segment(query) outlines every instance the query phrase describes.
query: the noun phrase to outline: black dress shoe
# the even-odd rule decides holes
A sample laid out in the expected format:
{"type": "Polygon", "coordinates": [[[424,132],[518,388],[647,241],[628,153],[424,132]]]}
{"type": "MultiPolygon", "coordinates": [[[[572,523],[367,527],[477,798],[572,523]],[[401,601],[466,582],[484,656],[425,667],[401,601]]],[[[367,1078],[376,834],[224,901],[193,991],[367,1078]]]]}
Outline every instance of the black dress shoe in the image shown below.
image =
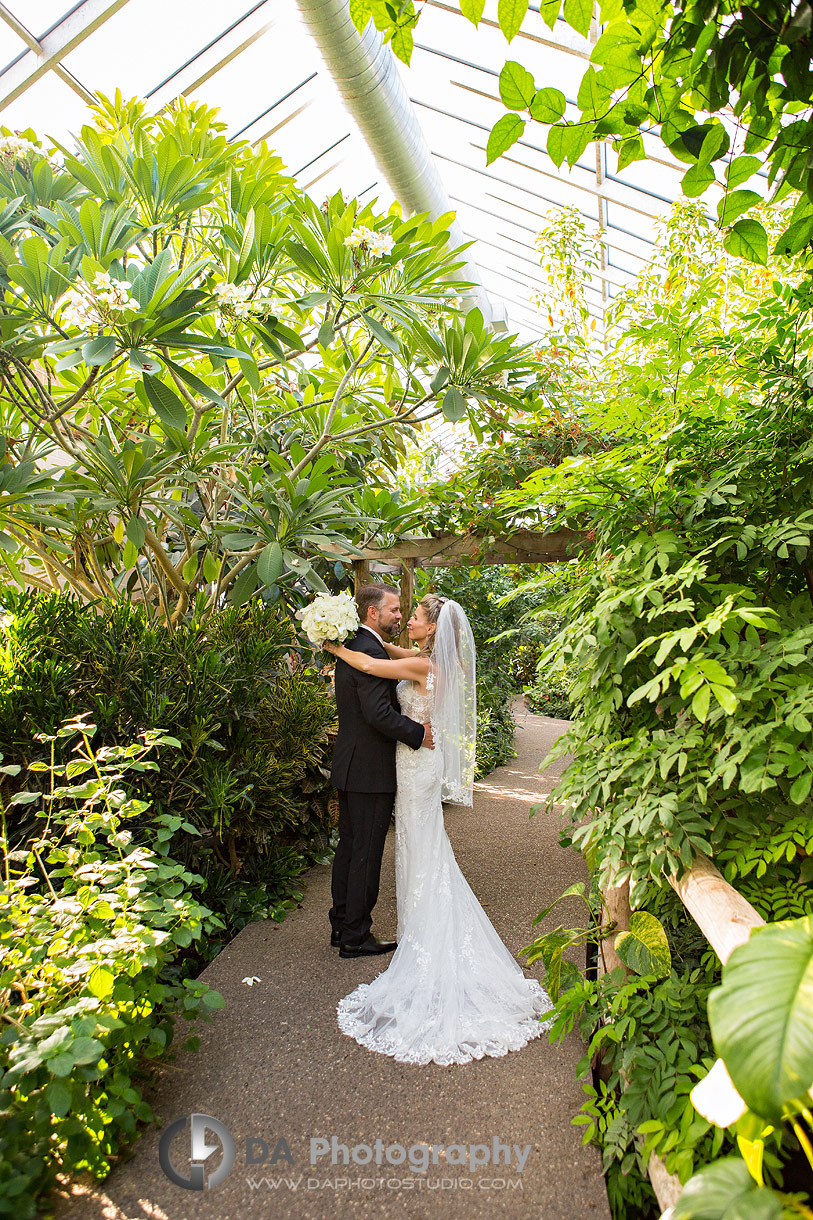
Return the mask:
{"type": "Polygon", "coordinates": [[[341,934],[335,930],[332,930],[331,933],[330,942],[331,946],[335,947],[340,945],[341,941],[341,934]]]}
{"type": "Polygon", "coordinates": [[[397,947],[397,941],[380,941],[371,937],[360,946],[350,947],[340,946],[339,953],[340,957],[351,958],[388,953],[393,952],[397,947]]]}

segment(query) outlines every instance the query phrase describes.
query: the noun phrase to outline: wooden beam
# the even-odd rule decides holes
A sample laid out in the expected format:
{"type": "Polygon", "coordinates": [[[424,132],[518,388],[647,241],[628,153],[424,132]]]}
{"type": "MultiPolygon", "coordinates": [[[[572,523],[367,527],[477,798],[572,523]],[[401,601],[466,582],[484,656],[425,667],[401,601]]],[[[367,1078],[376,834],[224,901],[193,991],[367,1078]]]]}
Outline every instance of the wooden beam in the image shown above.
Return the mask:
{"type": "Polygon", "coordinates": [[[747,942],[754,927],[762,926],[765,922],[756,910],[725,879],[705,855],[698,853],[692,866],[680,880],[668,876],[670,883],[720,959],[721,963],[725,964],[733,950],[747,942]]]}
{"type": "MultiPolygon", "coordinates": [[[[493,565],[499,564],[563,562],[569,559],[587,542],[585,534],[568,529],[563,529],[550,533],[520,530],[506,540],[492,537],[462,537],[449,533],[440,533],[431,537],[404,537],[393,547],[387,550],[372,547],[362,548],[364,559],[388,563],[406,560],[415,560],[423,567],[447,566],[451,563],[460,561],[493,565]]],[[[335,545],[322,548],[322,553],[330,557],[350,562],[356,558],[335,545]]]]}

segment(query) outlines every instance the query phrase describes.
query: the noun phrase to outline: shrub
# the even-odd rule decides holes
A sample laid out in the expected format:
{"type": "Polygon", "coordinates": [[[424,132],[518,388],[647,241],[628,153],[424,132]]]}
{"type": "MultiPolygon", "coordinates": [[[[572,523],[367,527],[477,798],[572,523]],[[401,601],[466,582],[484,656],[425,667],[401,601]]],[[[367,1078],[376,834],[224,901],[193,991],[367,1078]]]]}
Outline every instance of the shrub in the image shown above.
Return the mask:
{"type": "MultiPolygon", "coordinates": [[[[144,733],[136,744],[90,748],[95,726],[78,719],[44,740],[50,760],[33,762],[32,771],[48,776],[46,791],[18,790],[12,805],[47,812],[47,819],[25,848],[6,853],[4,880],[0,886],[0,941],[3,951],[0,1002],[5,1024],[0,1043],[0,1104],[3,1132],[0,1142],[0,1213],[26,1220],[35,1214],[36,1199],[54,1183],[57,1172],[85,1170],[104,1178],[119,1146],[133,1136],[138,1121],[154,1118],[138,1084],[151,1074],[151,1061],[167,1053],[178,1014],[193,1022],[224,1003],[221,996],[187,974],[183,958],[192,943],[224,926],[192,893],[201,881],[168,855],[168,845],[179,826],[192,836],[198,829],[166,814],[152,813],[154,847],[133,847],[131,832],[120,824],[142,818],[149,806],[121,785],[145,773],[157,775],[157,764],[148,757],[156,747],[178,748],[177,739],[157,733],[144,733]],[[65,765],[52,760],[79,738],[65,765]]],[[[15,763],[1,769],[9,777],[19,770],[15,763]]],[[[194,1035],[185,1045],[198,1049],[194,1035]]]]}
{"type": "MultiPolygon", "coordinates": [[[[45,755],[35,734],[52,733],[76,708],[89,713],[96,727],[95,746],[120,745],[157,726],[181,743],[160,769],[139,774],[138,796],[149,804],[131,826],[137,842],[154,847],[157,814],[175,817],[171,846],[174,857],[202,875],[207,900],[227,917],[228,934],[268,912],[279,919],[297,896],[296,878],[315,859],[321,859],[329,849],[329,733],[336,715],[322,677],[300,663],[291,625],[278,609],[258,604],[224,610],[204,623],[182,623],[173,632],[151,622],[141,607],[116,603],[87,608],[66,596],[5,591],[6,614],[0,633],[0,748],[8,761],[22,766],[45,755]]],[[[33,832],[36,815],[17,808],[10,832],[13,842],[33,832]]],[[[65,761],[61,741],[56,742],[56,759],[65,761]]]]}

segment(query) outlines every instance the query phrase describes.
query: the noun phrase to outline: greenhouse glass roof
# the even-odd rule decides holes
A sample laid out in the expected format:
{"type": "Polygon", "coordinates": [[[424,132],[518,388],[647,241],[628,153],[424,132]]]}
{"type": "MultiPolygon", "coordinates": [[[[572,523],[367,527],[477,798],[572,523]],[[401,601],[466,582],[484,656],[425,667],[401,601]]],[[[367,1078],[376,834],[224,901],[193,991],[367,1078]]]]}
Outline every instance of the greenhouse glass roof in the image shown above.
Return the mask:
{"type": "MultiPolygon", "coordinates": [[[[64,0],[10,0],[0,10],[0,125],[19,131],[29,128],[67,143],[85,120],[95,92],[142,96],[156,112],[180,95],[218,107],[232,137],[269,143],[304,189],[319,200],[339,189],[387,208],[396,196],[408,205],[380,147],[363,134],[340,71],[326,62],[313,35],[315,10],[330,8],[328,0],[244,0],[245,9],[216,0],[83,0],[64,10],[64,0]]],[[[604,264],[593,280],[590,307],[599,320],[614,292],[640,270],[652,245],[655,221],[679,194],[684,170],[654,137],[645,137],[649,157],[616,174],[606,149],[592,143],[572,170],[557,169],[531,125],[510,151],[487,168],[485,149],[489,129],[504,111],[496,86],[500,68],[508,57],[522,62],[540,79],[563,90],[575,115],[575,96],[591,47],[560,19],[553,34],[533,10],[509,47],[496,22],[496,0],[487,0],[484,20],[476,30],[453,3],[427,0],[419,26],[409,69],[384,50],[387,71],[399,76],[413,136],[430,149],[446,205],[456,210],[463,236],[475,242],[469,252],[497,321],[506,311],[509,329],[531,339],[541,326],[532,296],[545,287],[534,242],[545,212],[555,205],[575,204],[591,224],[604,230],[604,264]]]]}

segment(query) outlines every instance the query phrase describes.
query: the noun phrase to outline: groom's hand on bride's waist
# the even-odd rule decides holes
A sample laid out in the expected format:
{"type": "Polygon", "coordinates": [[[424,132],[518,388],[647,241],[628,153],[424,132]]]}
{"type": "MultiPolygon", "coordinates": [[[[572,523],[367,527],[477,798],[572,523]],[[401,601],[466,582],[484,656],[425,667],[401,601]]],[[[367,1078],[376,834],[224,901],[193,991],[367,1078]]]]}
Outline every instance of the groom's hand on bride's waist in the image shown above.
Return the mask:
{"type": "Polygon", "coordinates": [[[432,732],[432,728],[430,723],[426,723],[423,725],[425,732],[424,738],[421,746],[430,749],[434,749],[434,740],[432,732]]]}

